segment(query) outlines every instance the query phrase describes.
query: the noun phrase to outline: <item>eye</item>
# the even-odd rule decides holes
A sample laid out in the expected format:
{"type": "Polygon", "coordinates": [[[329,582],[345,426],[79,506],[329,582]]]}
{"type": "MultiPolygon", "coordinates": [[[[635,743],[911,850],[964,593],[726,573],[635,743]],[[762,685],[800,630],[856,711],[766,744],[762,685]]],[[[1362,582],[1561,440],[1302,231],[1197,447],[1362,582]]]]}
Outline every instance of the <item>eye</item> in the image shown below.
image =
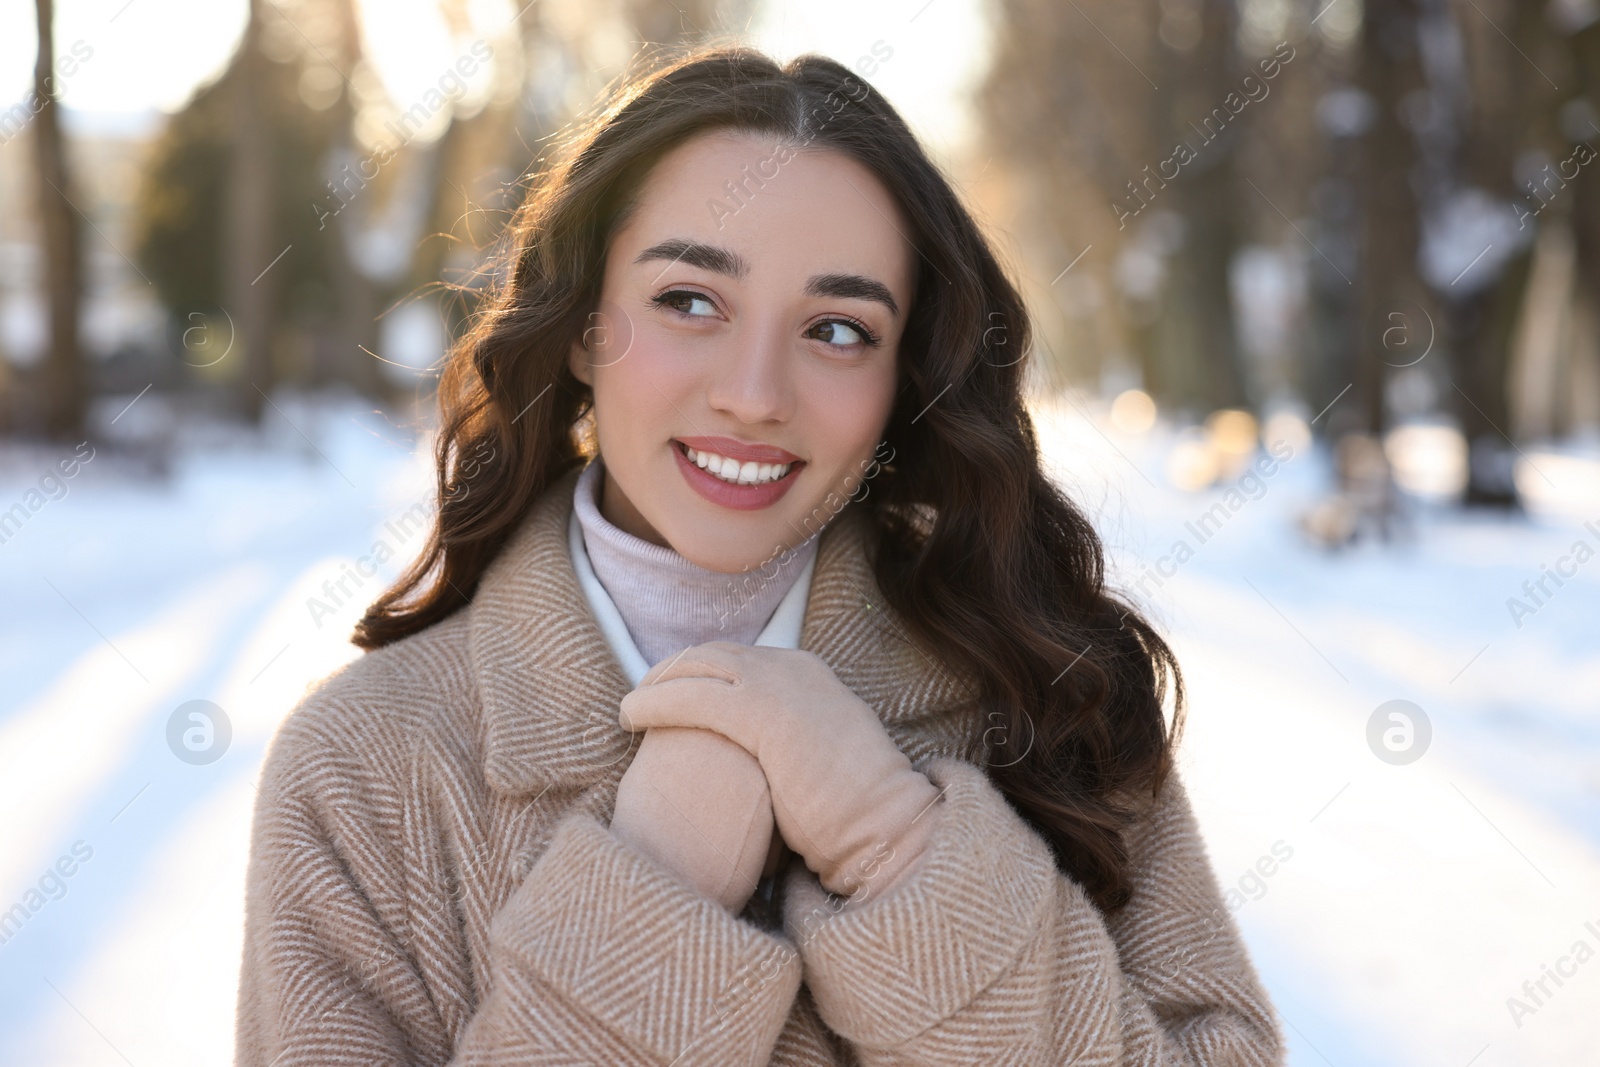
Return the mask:
{"type": "Polygon", "coordinates": [[[807,331],[807,335],[836,346],[847,347],[860,344],[871,348],[879,344],[879,338],[868,329],[864,324],[846,319],[828,319],[817,323],[807,331]]]}
{"type": "Polygon", "coordinates": [[[651,299],[650,303],[657,307],[667,307],[680,313],[692,317],[710,317],[716,314],[715,306],[710,299],[697,292],[686,290],[670,290],[651,299]]]}

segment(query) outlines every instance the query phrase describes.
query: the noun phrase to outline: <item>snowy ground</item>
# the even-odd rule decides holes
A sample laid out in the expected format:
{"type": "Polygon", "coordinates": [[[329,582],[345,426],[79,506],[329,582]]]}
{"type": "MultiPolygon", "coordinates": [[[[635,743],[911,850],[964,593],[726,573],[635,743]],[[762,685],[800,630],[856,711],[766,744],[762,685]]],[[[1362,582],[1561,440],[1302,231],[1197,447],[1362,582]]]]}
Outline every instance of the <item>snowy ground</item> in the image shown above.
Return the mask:
{"type": "MultiPolygon", "coordinates": [[[[1505,603],[1583,539],[1600,549],[1600,498],[1579,481],[1593,466],[1548,464],[1568,511],[1505,521],[1420,508],[1411,543],[1327,555],[1300,543],[1293,518],[1323,487],[1325,458],[1304,448],[1201,540],[1190,530],[1224,494],[1170,489],[1164,473],[1175,437],[1167,428],[1130,436],[1068,405],[1043,414],[1041,434],[1062,478],[1099,521],[1115,570],[1175,641],[1192,701],[1182,764],[1222,885],[1240,890],[1236,915],[1290,1033],[1293,1064],[1473,1067],[1594,1064],[1600,1032],[1600,559],[1588,561],[1518,627],[1505,603]],[[1367,745],[1368,717],[1393,698],[1421,706],[1433,733],[1423,757],[1405,766],[1382,762],[1367,745]],[[1149,578],[1182,538],[1194,555],[1149,578]]],[[[102,450],[0,546],[0,693],[0,915],[17,903],[27,915],[0,945],[0,1063],[209,1066],[229,1059],[252,785],[266,739],[306,686],[357,652],[343,640],[361,607],[354,599],[315,619],[306,604],[381,539],[400,554],[360,591],[365,598],[418,544],[393,532],[430,487],[427,465],[382,418],[355,408],[283,408],[316,448],[282,421],[264,448],[221,436],[185,450],[170,482],[145,479],[102,450]],[[197,765],[178,759],[168,738],[175,709],[193,699],[221,707],[232,732],[222,757],[197,765]]],[[[64,452],[0,454],[0,512],[21,501],[64,452]]]]}

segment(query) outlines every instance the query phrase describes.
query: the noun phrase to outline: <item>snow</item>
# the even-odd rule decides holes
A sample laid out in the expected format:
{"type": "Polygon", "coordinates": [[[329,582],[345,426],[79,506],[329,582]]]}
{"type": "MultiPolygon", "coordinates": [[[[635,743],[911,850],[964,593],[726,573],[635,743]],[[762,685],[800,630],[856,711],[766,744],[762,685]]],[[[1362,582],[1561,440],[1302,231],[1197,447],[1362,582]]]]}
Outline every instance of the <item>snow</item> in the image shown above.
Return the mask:
{"type": "MultiPolygon", "coordinates": [[[[329,618],[314,619],[306,602],[379,538],[398,540],[384,525],[428,497],[429,473],[376,416],[353,409],[317,412],[280,402],[286,417],[316,440],[325,461],[282,422],[264,448],[223,436],[190,445],[166,483],[149,481],[103,449],[0,547],[0,596],[11,605],[0,647],[0,806],[6,829],[0,864],[0,910],[19,902],[76,840],[93,850],[91,858],[0,947],[0,1062],[44,1064],[109,1063],[216,1064],[229,1058],[253,785],[267,738],[308,685],[359,653],[344,640],[361,607],[350,599],[329,618]],[[217,702],[232,722],[232,742],[220,760],[200,767],[180,762],[166,746],[167,719],[178,705],[197,697],[217,702]]],[[[58,456],[33,451],[7,455],[0,477],[0,509],[20,500],[58,456]]],[[[367,585],[394,578],[422,537],[415,534],[367,585]]]]}
{"type": "Polygon", "coordinates": [[[1334,556],[1299,542],[1294,518],[1327,485],[1327,458],[1301,449],[1202,542],[1190,531],[1223,492],[1180,493],[1161,480],[1162,460],[1185,435],[1161,427],[1144,436],[1120,434],[1079,400],[1041,418],[1043,443],[1078,500],[1098,513],[1115,580],[1147,590],[1138,599],[1174,641],[1192,701],[1180,763],[1222,885],[1233,884],[1280,840],[1295,852],[1236,913],[1291,1038],[1291,1062],[1445,1067],[1592,1063],[1600,1025],[1600,965],[1582,964],[1530,1014],[1513,1014],[1506,1003],[1582,940],[1600,953],[1600,672],[1593,625],[1600,616],[1600,560],[1579,570],[1518,628],[1504,602],[1581,539],[1600,550],[1600,495],[1590,490],[1600,456],[1569,455],[1565,499],[1546,498],[1532,519],[1475,518],[1413,502],[1410,539],[1395,545],[1361,544],[1334,556]],[[1432,723],[1431,747],[1411,765],[1387,765],[1366,747],[1367,720],[1379,705],[1396,697],[1416,702],[1432,723]],[[1147,570],[1182,537],[1195,549],[1170,579],[1147,570]]]}
{"type": "MultiPolygon", "coordinates": [[[[1214,511],[1223,488],[1183,491],[1166,480],[1174,444],[1195,438],[1162,421],[1142,433],[1119,429],[1100,402],[1079,396],[1039,408],[1040,436],[1055,471],[1103,532],[1113,575],[1174,641],[1189,689],[1190,712],[1179,760],[1221,885],[1240,890],[1235,916],[1286,1025],[1293,1063],[1433,1067],[1590,1064],[1600,1029],[1600,959],[1572,960],[1576,941],[1600,951],[1600,560],[1589,560],[1518,621],[1505,606],[1583,540],[1600,549],[1600,456],[1594,448],[1529,450],[1544,495],[1527,519],[1475,517],[1416,502],[1407,541],[1325,553],[1300,541],[1296,516],[1326,485],[1327,456],[1302,442],[1237,510],[1214,511]],[[1432,743],[1416,762],[1391,766],[1367,748],[1367,721],[1379,704],[1399,697],[1420,705],[1432,725],[1432,743]],[[1194,554],[1174,566],[1170,553],[1182,538],[1194,554]],[[1543,977],[1565,957],[1563,985],[1543,977]],[[1522,987],[1545,978],[1537,1006],[1522,987]],[[1508,997],[1535,1009],[1513,1018],[1508,997]],[[1203,541],[1190,530],[1211,514],[1203,541]]],[[[354,405],[296,405],[276,400],[315,449],[280,419],[265,442],[217,433],[187,444],[164,482],[103,450],[0,547],[0,594],[8,605],[0,651],[0,825],[0,910],[25,900],[43,879],[54,892],[0,948],[0,1063],[214,1065],[230,1057],[253,783],[267,739],[307,686],[359,653],[344,640],[365,600],[347,597],[324,619],[307,608],[381,539],[399,552],[358,591],[363,599],[396,574],[422,537],[396,538],[393,524],[431,493],[429,465],[391,425],[354,405]],[[233,740],[216,762],[191,766],[166,748],[168,717],[191,699],[213,700],[228,715],[233,740]],[[59,879],[45,874],[79,842],[93,854],[59,879]]],[[[11,506],[62,456],[12,447],[0,455],[0,512],[11,506]]]]}

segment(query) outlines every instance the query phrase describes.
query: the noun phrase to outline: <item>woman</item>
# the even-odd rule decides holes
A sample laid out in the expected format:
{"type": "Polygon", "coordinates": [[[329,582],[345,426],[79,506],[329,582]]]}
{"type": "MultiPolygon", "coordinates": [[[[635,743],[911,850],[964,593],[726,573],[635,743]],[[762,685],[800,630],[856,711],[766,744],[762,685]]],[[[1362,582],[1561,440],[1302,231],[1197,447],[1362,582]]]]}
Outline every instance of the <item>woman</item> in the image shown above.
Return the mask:
{"type": "Polygon", "coordinates": [[[1171,760],[1184,696],[1173,654],[1142,618],[1106,591],[1095,532],[1043,473],[1021,392],[1029,326],[1021,299],[950,187],[885,100],[834,61],[806,55],[782,67],[747,49],[710,49],[628,82],[540,179],[510,229],[509,263],[484,315],[453,349],[441,383],[438,519],[424,556],[363,618],[354,640],[369,653],[322,683],[286,720],[266,757],[254,830],[238,1023],[238,1064],[1272,1064],[1282,1059],[1279,1030],[1219,892],[1171,760]]]}

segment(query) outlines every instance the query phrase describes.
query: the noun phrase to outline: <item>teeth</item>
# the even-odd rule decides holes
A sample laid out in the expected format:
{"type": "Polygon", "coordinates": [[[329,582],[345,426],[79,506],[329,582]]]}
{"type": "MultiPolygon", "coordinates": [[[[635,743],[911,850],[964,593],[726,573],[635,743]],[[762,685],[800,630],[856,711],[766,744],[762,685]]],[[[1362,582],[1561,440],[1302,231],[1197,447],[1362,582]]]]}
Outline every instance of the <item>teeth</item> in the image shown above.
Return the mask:
{"type": "Polygon", "coordinates": [[[762,484],[779,480],[789,474],[792,464],[758,463],[751,460],[742,464],[731,458],[712,453],[703,452],[684,446],[686,456],[699,467],[727,482],[744,485],[762,484]]]}

